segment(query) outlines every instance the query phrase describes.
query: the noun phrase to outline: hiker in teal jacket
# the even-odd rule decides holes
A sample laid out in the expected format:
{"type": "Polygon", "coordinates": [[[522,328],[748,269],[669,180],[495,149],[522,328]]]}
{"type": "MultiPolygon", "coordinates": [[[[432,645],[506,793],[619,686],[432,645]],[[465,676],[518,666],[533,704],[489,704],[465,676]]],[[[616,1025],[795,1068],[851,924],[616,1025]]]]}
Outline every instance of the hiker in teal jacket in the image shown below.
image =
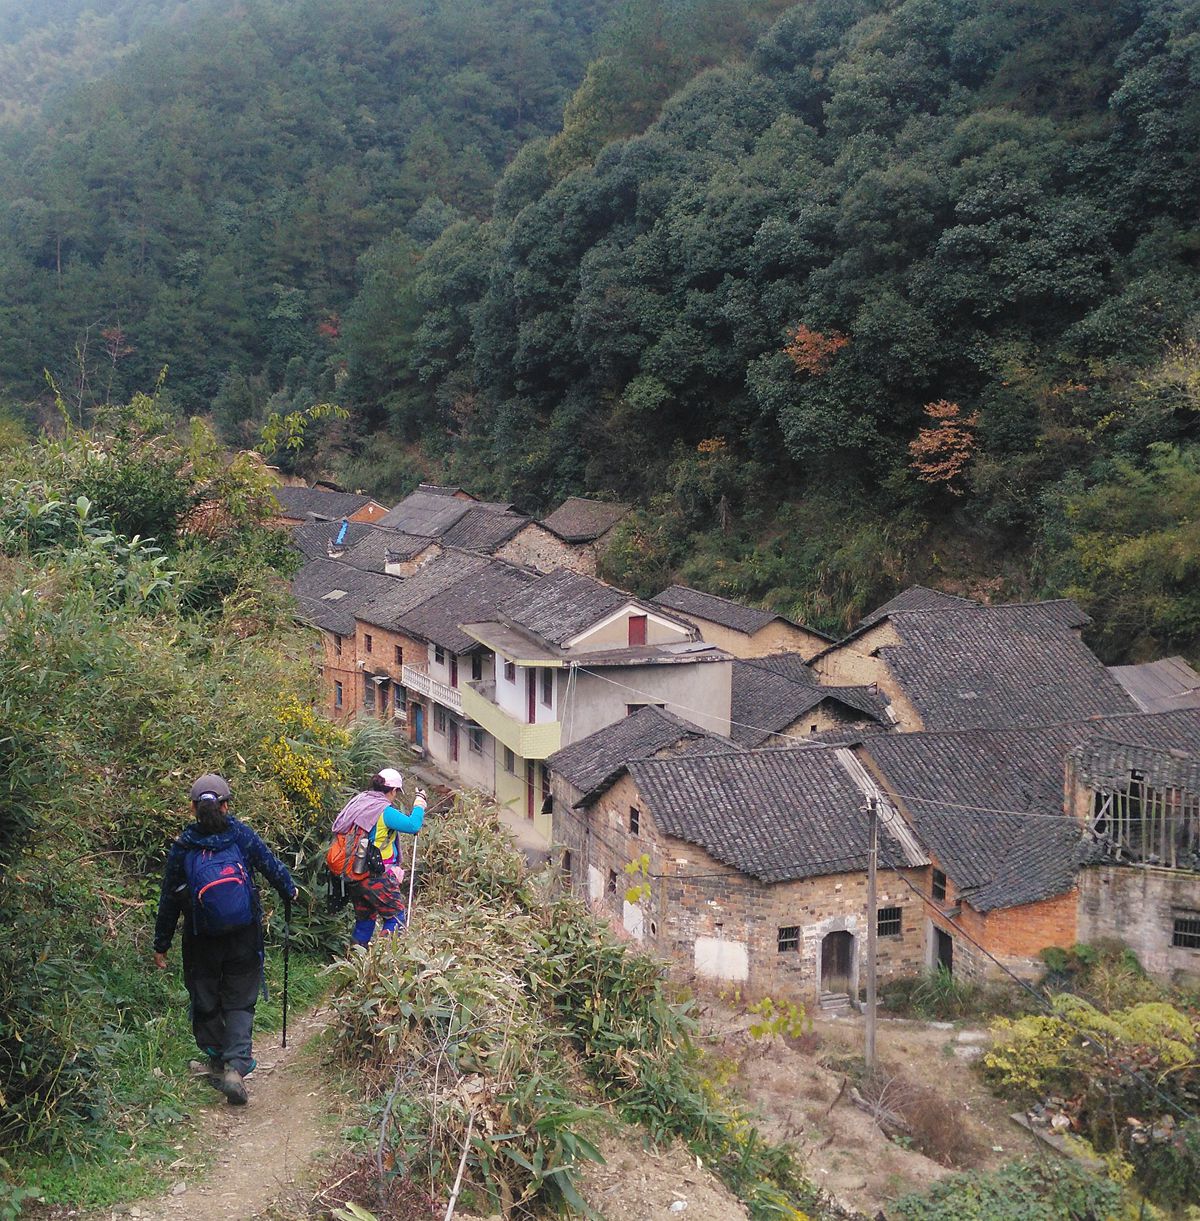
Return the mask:
{"type": "Polygon", "coordinates": [[[206,1058],[207,1079],[235,1105],[248,1101],[244,1078],[253,1069],[252,1042],[253,1015],[263,976],[262,913],[253,879],[254,871],[262,873],[286,902],[298,893],[289,872],[251,828],[229,815],[230,787],[222,777],[211,773],[197,779],[190,792],[194,822],[186,826],[169,850],[163,876],[153,944],[155,966],[166,969],[166,956],[181,914],[184,918],[182,953],[185,986],[189,994],[194,1038],[206,1058]],[[235,861],[239,853],[244,866],[249,920],[243,925],[214,933],[205,928],[203,910],[190,891],[189,858],[204,853],[229,855],[235,863],[226,870],[230,887],[242,885],[235,861]]]}

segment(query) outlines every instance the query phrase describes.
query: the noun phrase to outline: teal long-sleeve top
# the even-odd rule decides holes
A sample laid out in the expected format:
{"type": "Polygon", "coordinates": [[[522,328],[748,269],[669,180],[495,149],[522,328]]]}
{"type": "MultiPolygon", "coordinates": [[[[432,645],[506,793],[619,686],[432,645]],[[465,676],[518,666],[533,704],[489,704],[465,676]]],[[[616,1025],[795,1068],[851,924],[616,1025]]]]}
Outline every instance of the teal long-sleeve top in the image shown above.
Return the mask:
{"type": "Polygon", "coordinates": [[[416,803],[409,814],[389,804],[382,811],[373,834],[374,842],[379,849],[385,864],[402,864],[399,854],[398,834],[416,835],[422,828],[425,815],[425,805],[416,803]]]}

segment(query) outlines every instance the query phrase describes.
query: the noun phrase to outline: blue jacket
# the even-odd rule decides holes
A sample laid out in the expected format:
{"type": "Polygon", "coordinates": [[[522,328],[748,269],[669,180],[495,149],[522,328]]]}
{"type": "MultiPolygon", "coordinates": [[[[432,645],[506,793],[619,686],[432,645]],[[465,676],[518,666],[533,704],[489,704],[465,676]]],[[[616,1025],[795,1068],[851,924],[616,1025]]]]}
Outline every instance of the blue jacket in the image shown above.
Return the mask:
{"type": "Polygon", "coordinates": [[[256,870],[262,873],[283,899],[290,898],[297,889],[286,866],[275,857],[255,832],[247,825],[230,816],[225,831],[205,836],[196,822],[189,824],[172,844],[165,865],[156,921],[153,947],[155,952],[165,953],[171,944],[180,913],[190,906],[184,863],[187,851],[197,848],[215,850],[236,842],[252,876],[256,870]]]}

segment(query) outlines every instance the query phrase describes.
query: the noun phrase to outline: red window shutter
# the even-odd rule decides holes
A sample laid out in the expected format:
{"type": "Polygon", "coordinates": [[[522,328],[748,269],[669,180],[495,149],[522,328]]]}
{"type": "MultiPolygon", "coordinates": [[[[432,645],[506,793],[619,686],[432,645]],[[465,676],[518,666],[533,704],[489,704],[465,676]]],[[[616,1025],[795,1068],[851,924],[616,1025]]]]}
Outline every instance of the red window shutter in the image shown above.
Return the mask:
{"type": "Polygon", "coordinates": [[[630,647],[645,645],[647,640],[647,615],[631,615],[628,620],[628,643],[630,647]]]}

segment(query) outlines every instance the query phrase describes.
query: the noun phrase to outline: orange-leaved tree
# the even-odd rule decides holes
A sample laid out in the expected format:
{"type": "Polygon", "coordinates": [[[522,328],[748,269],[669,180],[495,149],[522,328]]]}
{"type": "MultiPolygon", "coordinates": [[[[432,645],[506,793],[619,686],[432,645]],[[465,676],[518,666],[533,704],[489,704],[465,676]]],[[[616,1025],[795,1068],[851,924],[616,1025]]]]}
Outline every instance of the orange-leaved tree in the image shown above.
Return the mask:
{"type": "Polygon", "coordinates": [[[920,429],[916,438],[909,445],[912,467],[921,481],[942,486],[955,495],[962,495],[962,489],[957,483],[975,454],[977,443],[976,431],[979,421],[978,411],[964,417],[959,404],[946,400],[938,400],[925,405],[924,410],[932,424],[920,429]]]}
{"type": "Polygon", "coordinates": [[[798,371],[814,376],[819,376],[827,371],[838,351],[849,344],[849,338],[840,332],[832,331],[826,334],[814,330],[803,324],[798,324],[790,334],[789,342],[783,351],[792,361],[798,371]]]}

